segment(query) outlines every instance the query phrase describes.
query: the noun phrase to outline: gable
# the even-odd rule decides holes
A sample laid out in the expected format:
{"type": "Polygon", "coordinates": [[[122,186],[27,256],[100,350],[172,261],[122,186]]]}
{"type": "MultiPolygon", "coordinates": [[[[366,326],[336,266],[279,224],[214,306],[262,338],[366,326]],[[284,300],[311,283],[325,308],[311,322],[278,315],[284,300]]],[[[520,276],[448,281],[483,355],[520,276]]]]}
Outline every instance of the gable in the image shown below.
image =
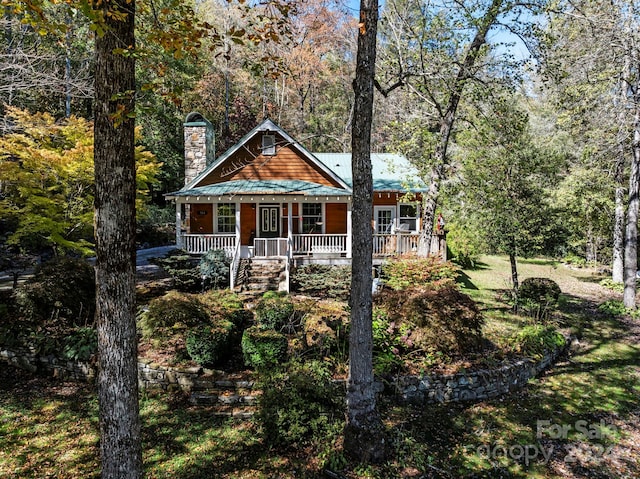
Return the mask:
{"type": "Polygon", "coordinates": [[[275,141],[277,146],[275,155],[266,155],[262,153],[262,134],[258,133],[246,141],[243,146],[221,161],[207,174],[198,181],[198,186],[202,186],[237,180],[255,180],[259,181],[280,180],[297,180],[332,187],[343,187],[340,184],[302,155],[300,151],[275,131],[275,141]]]}

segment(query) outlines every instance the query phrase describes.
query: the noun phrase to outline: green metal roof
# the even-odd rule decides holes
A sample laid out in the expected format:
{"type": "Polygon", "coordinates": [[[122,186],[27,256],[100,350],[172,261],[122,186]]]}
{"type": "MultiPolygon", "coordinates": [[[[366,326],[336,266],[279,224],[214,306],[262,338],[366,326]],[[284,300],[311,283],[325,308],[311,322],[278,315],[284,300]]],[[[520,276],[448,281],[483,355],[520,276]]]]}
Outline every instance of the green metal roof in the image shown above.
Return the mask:
{"type": "Polygon", "coordinates": [[[211,196],[244,195],[253,194],[257,195],[262,194],[276,195],[287,194],[295,194],[305,196],[346,196],[351,194],[351,191],[338,188],[325,186],[309,182],[298,180],[236,180],[232,181],[182,190],[167,194],[168,197],[203,196],[207,195],[211,196]]]}
{"type": "MultiPolygon", "coordinates": [[[[384,153],[371,153],[373,185],[374,191],[401,191],[422,192],[427,191],[427,187],[416,175],[416,170],[403,155],[384,153]]],[[[345,183],[352,187],[352,155],[348,153],[312,153],[316,158],[342,178],[345,183]]]]}

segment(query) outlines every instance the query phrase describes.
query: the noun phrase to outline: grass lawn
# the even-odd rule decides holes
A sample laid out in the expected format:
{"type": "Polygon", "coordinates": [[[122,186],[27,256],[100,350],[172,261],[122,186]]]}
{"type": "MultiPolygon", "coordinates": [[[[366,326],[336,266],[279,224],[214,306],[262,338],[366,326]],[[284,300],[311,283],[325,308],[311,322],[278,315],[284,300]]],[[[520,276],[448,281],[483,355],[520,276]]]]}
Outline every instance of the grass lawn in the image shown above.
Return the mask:
{"type": "MultiPolygon", "coordinates": [[[[574,270],[550,261],[536,260],[519,263],[521,279],[532,276],[553,278],[564,292],[556,320],[559,326],[571,332],[577,337],[571,352],[546,373],[516,393],[486,402],[409,408],[382,401],[381,411],[388,425],[395,458],[380,466],[360,466],[347,463],[340,452],[339,433],[293,450],[278,450],[263,442],[254,423],[217,417],[209,408],[190,406],[183,397],[164,394],[144,394],[141,399],[145,477],[185,479],[210,478],[469,478],[640,478],[640,373],[640,327],[635,319],[609,316],[597,308],[600,303],[618,296],[597,284],[600,278],[589,270],[574,270]],[[323,473],[323,466],[334,472],[334,476],[323,473]]],[[[59,382],[17,371],[0,363],[0,478],[99,478],[97,402],[93,389],[86,385],[59,382]]],[[[501,257],[484,257],[478,269],[464,271],[462,289],[480,303],[487,319],[486,334],[496,342],[528,321],[513,315],[501,299],[500,290],[507,288],[510,275],[508,259],[501,257]]]]}

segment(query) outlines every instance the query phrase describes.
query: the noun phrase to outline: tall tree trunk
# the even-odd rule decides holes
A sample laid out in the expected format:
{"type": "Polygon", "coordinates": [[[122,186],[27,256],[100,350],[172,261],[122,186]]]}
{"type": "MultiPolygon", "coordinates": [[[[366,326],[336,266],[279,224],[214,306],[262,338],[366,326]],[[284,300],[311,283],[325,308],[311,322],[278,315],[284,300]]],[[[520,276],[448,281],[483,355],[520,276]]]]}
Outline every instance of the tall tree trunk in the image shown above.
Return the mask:
{"type": "Polygon", "coordinates": [[[142,475],[141,433],[139,415],[137,369],[137,342],[135,318],[135,194],[134,123],[135,72],[134,55],[114,53],[118,48],[133,53],[135,4],[133,0],[95,2],[94,7],[103,12],[105,33],[96,37],[94,154],[96,195],[95,200],[96,272],[96,314],[98,334],[98,356],[99,360],[98,389],[100,416],[100,443],[102,463],[102,479],[139,479],[142,475]]]}
{"type": "Polygon", "coordinates": [[[487,33],[496,20],[501,10],[504,0],[493,0],[482,18],[478,19],[478,28],[461,64],[451,90],[447,104],[440,121],[439,140],[434,153],[434,166],[431,173],[428,191],[423,202],[422,229],[418,250],[419,254],[425,256],[429,253],[435,215],[439,197],[440,183],[444,180],[448,163],[448,146],[453,130],[459,104],[466,84],[473,76],[472,70],[481,52],[482,47],[486,42],[487,33]]]}
{"type": "Polygon", "coordinates": [[[381,462],[386,456],[384,427],[376,409],[376,397],[373,368],[372,303],[372,264],[373,242],[372,235],[373,189],[370,147],[374,84],[378,11],[378,0],[361,0],[356,75],[354,82],[355,106],[352,127],[352,170],[353,176],[352,247],[351,318],[349,352],[349,372],[347,388],[347,410],[344,437],[344,450],[350,456],[362,462],[381,462]]]}
{"type": "MultiPolygon", "coordinates": [[[[612,263],[612,277],[613,281],[621,283],[624,281],[624,248],[625,226],[624,187],[624,180],[625,154],[628,138],[627,104],[629,95],[629,83],[631,64],[631,58],[629,54],[625,54],[623,69],[619,80],[618,93],[616,97],[614,106],[618,113],[617,155],[615,166],[615,200],[612,263]]],[[[628,26],[624,30],[629,30],[628,26]]]]}
{"type": "Polygon", "coordinates": [[[639,205],[640,201],[639,197],[640,177],[640,101],[637,91],[635,96],[636,110],[634,121],[634,133],[632,147],[632,160],[629,184],[629,200],[627,210],[627,220],[625,238],[624,290],[623,297],[623,301],[626,308],[635,309],[636,305],[636,286],[637,264],[637,229],[639,205]]]}
{"type": "MultiPolygon", "coordinates": [[[[613,242],[612,278],[614,282],[622,283],[624,279],[624,246],[625,226],[624,221],[625,217],[624,198],[624,187],[618,184],[615,189],[615,204],[613,242]]],[[[616,182],[618,181],[616,177],[616,182]]]]}
{"type": "Polygon", "coordinates": [[[519,282],[517,268],[517,260],[516,256],[515,251],[509,252],[509,257],[511,269],[511,277],[513,289],[516,294],[517,294],[519,287],[519,282]]]}

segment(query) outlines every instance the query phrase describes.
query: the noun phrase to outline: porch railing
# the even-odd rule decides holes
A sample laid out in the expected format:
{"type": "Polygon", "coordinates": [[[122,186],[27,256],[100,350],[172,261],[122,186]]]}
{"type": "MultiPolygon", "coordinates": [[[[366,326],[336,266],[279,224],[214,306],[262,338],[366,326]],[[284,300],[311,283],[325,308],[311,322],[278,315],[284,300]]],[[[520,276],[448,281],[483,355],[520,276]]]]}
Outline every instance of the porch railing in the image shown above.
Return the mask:
{"type": "Polygon", "coordinates": [[[232,256],[234,254],[236,243],[236,238],[235,234],[218,234],[214,235],[204,234],[185,234],[183,237],[183,246],[186,251],[193,254],[204,254],[212,249],[220,249],[225,250],[228,256],[232,256]]]}
{"type": "Polygon", "coordinates": [[[347,252],[347,242],[348,238],[346,234],[330,234],[326,235],[320,234],[304,234],[300,235],[293,235],[293,254],[309,254],[314,252],[323,253],[337,253],[341,254],[347,252]]]}
{"type": "Polygon", "coordinates": [[[241,246],[239,241],[235,247],[233,254],[232,259],[230,266],[230,289],[234,289],[239,266],[240,262],[240,256],[241,246]]]}
{"type": "Polygon", "coordinates": [[[256,238],[254,241],[254,257],[286,257],[288,248],[287,242],[288,242],[286,238],[256,238]]]}
{"type": "Polygon", "coordinates": [[[398,233],[394,234],[373,234],[373,254],[376,256],[383,256],[399,254],[409,254],[417,252],[420,236],[419,234],[403,233],[398,233]]]}

